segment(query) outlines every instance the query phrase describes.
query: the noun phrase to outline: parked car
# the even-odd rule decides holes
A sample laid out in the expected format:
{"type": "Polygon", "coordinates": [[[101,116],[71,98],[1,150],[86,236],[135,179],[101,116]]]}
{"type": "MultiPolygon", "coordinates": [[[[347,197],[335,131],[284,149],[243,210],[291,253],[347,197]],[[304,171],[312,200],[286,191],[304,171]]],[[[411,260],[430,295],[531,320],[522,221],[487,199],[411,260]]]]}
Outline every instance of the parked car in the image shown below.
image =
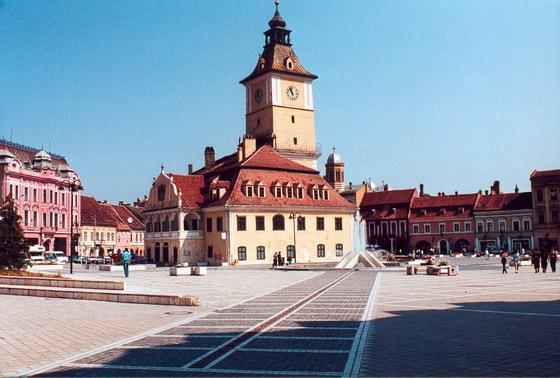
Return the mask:
{"type": "Polygon", "coordinates": [[[84,256],[73,256],[73,263],[85,264],[86,262],[86,257],[84,256]]]}
{"type": "Polygon", "coordinates": [[[44,255],[44,261],[47,263],[52,264],[56,264],[57,262],[57,256],[52,252],[45,252],[44,255]]]}
{"type": "Polygon", "coordinates": [[[61,251],[52,251],[52,252],[55,256],[58,264],[65,264],[69,262],[69,260],[65,253],[61,251]]]}

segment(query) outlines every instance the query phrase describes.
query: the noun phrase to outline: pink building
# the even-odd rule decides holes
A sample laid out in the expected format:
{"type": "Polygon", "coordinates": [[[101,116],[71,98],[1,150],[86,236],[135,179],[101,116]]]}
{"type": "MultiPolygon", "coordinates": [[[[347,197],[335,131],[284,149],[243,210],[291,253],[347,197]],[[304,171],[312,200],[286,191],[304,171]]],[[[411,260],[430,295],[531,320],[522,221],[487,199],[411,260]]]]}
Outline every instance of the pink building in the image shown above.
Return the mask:
{"type": "Polygon", "coordinates": [[[72,194],[70,190],[70,183],[79,180],[79,174],[70,168],[66,159],[62,156],[10,142],[0,138],[0,198],[12,197],[22,218],[22,226],[25,237],[29,245],[43,245],[48,250],[55,250],[62,251],[69,255],[71,222],[74,222],[74,236],[78,235],[78,231],[80,216],[80,198],[81,182],[77,191],[72,194]]]}

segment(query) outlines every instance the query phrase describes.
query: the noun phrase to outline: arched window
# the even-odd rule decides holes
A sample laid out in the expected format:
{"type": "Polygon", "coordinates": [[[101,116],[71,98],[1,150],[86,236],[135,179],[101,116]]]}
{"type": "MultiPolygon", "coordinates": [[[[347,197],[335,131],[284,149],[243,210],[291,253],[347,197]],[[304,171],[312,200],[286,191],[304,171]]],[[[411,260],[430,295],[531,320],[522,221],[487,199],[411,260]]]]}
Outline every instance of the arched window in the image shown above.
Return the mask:
{"type": "Polygon", "coordinates": [[[287,258],[291,258],[289,257],[293,258],[291,259],[295,258],[295,249],[294,245],[288,245],[287,248],[287,258]]]}
{"type": "Polygon", "coordinates": [[[258,246],[256,250],[257,254],[257,260],[265,260],[265,247],[263,246],[258,246]]]}
{"type": "Polygon", "coordinates": [[[186,231],[190,230],[189,221],[188,217],[186,216],[185,215],[183,222],[183,230],[186,231]]]}
{"type": "Polygon", "coordinates": [[[278,214],[273,217],[273,230],[283,230],[285,229],[285,225],[284,216],[279,214],[278,214]]]}
{"type": "Polygon", "coordinates": [[[341,243],[337,244],[336,245],[336,256],[339,257],[343,256],[343,244],[339,244],[341,243]]]}
{"type": "Polygon", "coordinates": [[[157,191],[157,197],[158,201],[164,201],[165,199],[165,185],[159,185],[157,191]]]}
{"type": "Polygon", "coordinates": [[[238,259],[239,261],[243,261],[247,259],[246,247],[242,246],[238,247],[238,259]]]}
{"type": "Polygon", "coordinates": [[[170,225],[170,230],[173,231],[178,231],[178,224],[177,217],[175,214],[171,216],[170,225]]]}
{"type": "Polygon", "coordinates": [[[325,245],[323,244],[318,244],[317,247],[317,257],[325,257],[325,245]]]}

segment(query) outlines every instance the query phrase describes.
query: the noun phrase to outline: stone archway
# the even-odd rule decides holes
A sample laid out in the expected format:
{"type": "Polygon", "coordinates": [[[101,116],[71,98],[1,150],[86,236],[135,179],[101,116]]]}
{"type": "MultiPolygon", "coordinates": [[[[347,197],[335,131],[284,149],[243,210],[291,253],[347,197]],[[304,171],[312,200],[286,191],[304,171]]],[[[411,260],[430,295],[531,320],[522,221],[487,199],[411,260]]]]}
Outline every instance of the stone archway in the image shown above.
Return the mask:
{"type": "Polygon", "coordinates": [[[439,253],[442,254],[448,254],[449,252],[449,245],[447,241],[443,239],[439,241],[437,245],[438,245],[439,253]]]}
{"type": "Polygon", "coordinates": [[[425,254],[429,252],[430,252],[431,246],[431,245],[428,241],[422,240],[420,241],[418,241],[415,245],[415,249],[423,251],[425,254]]]}

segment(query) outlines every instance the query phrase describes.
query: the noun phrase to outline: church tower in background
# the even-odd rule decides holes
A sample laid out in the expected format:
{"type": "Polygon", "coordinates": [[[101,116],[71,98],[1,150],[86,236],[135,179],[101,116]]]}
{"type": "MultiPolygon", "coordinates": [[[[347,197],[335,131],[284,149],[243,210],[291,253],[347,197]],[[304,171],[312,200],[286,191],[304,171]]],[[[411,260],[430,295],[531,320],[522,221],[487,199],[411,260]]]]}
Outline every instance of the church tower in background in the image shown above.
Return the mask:
{"type": "Polygon", "coordinates": [[[316,142],[313,101],[312,83],[317,76],[307,71],[301,63],[292,48],[290,37],[291,30],[286,28],[286,23],[278,11],[278,1],[276,1],[276,10],[274,16],[269,22],[269,30],[264,32],[265,40],[264,48],[252,73],[240,82],[246,87],[246,134],[255,138],[258,146],[269,144],[282,155],[292,160],[317,170],[317,160],[321,154],[316,142]]]}

